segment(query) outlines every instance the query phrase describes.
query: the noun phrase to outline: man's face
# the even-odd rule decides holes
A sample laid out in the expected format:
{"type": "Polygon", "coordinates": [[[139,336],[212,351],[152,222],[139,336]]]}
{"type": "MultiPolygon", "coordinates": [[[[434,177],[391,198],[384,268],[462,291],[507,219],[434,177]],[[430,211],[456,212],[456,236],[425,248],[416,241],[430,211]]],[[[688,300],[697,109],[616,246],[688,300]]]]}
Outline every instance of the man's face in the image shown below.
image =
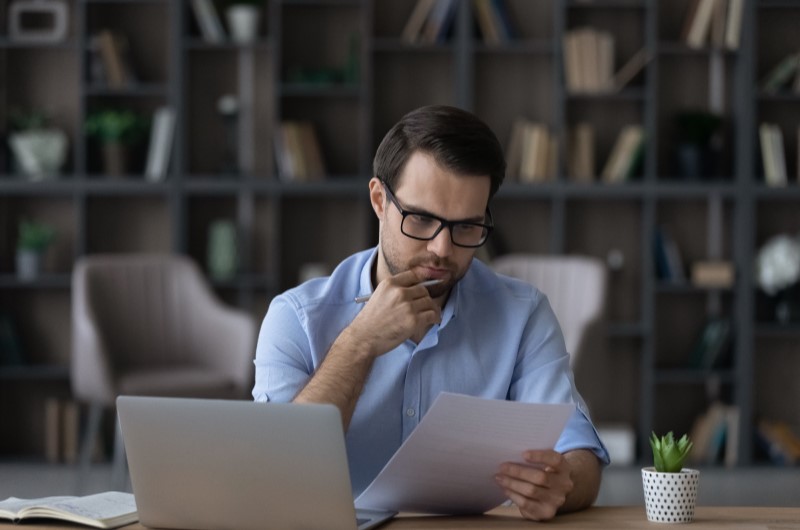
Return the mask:
{"type": "MultiPolygon", "coordinates": [[[[380,243],[377,280],[411,269],[415,271],[420,280],[440,279],[443,283],[428,288],[432,298],[445,296],[467,271],[476,249],[456,246],[452,243],[450,230],[444,227],[433,240],[423,241],[408,237],[401,232],[402,215],[398,209],[386,196],[386,191],[380,181],[373,179],[370,183],[370,193],[372,204],[380,221],[380,243]]],[[[490,192],[490,177],[460,176],[436,164],[434,157],[417,151],[409,159],[393,192],[398,202],[405,211],[429,214],[448,220],[483,222],[490,192]]]]}

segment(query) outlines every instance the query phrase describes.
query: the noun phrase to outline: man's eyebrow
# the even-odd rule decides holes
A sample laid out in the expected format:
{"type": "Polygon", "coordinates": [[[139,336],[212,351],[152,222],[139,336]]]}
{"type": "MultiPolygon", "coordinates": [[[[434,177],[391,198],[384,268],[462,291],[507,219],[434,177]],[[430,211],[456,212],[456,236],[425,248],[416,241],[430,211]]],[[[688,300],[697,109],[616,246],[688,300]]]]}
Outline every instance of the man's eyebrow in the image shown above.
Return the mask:
{"type": "Polygon", "coordinates": [[[457,223],[461,222],[468,223],[475,223],[482,224],[486,218],[485,211],[483,215],[466,218],[452,220],[446,219],[438,215],[423,208],[418,208],[408,207],[404,206],[405,211],[410,214],[418,214],[425,215],[450,222],[457,223]]]}

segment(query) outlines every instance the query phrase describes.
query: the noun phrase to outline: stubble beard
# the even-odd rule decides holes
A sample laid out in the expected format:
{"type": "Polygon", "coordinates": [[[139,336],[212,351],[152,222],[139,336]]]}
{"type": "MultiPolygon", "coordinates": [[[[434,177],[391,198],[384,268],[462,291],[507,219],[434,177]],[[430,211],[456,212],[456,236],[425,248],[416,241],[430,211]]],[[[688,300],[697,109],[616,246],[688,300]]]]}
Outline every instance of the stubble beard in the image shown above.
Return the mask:
{"type": "MultiPolygon", "coordinates": [[[[432,298],[438,298],[449,293],[454,286],[463,278],[468,268],[463,271],[459,274],[458,269],[456,264],[446,259],[442,259],[434,254],[427,252],[423,255],[412,258],[409,262],[404,264],[393,246],[388,244],[384,233],[382,233],[380,239],[380,245],[381,253],[386,264],[387,268],[392,276],[420,266],[430,266],[436,268],[448,269],[451,273],[451,278],[442,283],[426,287],[429,293],[432,298]]],[[[424,281],[431,278],[423,278],[419,281],[424,281]]]]}

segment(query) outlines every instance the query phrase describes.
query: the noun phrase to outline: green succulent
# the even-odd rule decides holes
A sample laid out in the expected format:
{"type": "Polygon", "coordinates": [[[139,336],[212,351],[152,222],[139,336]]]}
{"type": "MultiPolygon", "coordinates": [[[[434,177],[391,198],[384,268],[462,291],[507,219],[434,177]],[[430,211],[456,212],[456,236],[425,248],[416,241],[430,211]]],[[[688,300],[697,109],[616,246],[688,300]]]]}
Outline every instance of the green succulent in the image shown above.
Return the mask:
{"type": "Polygon", "coordinates": [[[36,252],[43,252],[47,247],[55,238],[55,230],[47,224],[23,220],[20,224],[17,245],[20,250],[28,250],[36,252]]]}
{"type": "Polygon", "coordinates": [[[142,138],[147,130],[147,119],[132,110],[119,110],[107,109],[92,112],[86,117],[85,130],[88,135],[96,138],[103,142],[114,143],[133,143],[142,138]]]}
{"type": "Polygon", "coordinates": [[[683,467],[683,463],[690,451],[693,445],[686,434],[676,441],[671,430],[667,435],[660,438],[653,432],[651,434],[650,443],[653,453],[655,470],[659,472],[676,473],[680,472],[683,467]]]}

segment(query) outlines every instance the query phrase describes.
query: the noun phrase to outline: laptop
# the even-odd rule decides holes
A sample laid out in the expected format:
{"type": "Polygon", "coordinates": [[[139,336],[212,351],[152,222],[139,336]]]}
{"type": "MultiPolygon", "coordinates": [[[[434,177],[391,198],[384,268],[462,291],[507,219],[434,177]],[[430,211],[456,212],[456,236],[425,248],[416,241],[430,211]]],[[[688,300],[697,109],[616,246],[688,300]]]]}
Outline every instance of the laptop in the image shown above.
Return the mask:
{"type": "Polygon", "coordinates": [[[333,405],[296,404],[177,398],[119,396],[117,407],[140,523],[147,527],[210,530],[233,530],[298,529],[359,530],[373,528],[392,517],[395,513],[355,511],[340,414],[333,405]]]}

